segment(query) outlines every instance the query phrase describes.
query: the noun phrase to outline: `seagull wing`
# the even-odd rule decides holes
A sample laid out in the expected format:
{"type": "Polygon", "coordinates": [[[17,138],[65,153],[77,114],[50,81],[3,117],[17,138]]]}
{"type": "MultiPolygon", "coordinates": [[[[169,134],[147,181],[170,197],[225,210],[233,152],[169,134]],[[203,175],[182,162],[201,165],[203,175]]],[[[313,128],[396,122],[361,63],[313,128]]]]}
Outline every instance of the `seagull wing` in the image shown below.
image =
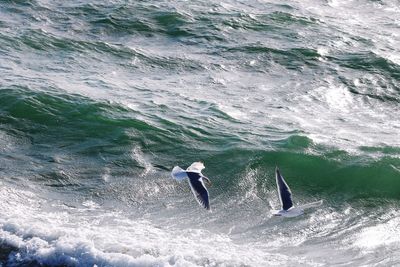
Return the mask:
{"type": "Polygon", "coordinates": [[[276,180],[279,196],[279,197],[282,207],[283,210],[287,210],[293,207],[292,196],[291,190],[280,173],[279,169],[277,167],[276,170],[276,180]]]}
{"type": "Polygon", "coordinates": [[[187,172],[187,174],[189,178],[189,184],[194,195],[198,203],[202,206],[208,210],[210,210],[209,199],[209,195],[207,190],[203,182],[202,177],[199,173],[195,172],[187,172]]]}

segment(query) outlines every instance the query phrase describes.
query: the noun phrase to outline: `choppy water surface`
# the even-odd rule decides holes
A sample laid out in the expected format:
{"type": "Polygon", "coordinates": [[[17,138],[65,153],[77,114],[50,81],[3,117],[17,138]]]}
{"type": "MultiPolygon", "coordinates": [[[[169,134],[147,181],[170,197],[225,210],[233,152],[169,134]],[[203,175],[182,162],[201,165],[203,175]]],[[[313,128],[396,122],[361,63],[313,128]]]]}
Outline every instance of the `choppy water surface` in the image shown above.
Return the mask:
{"type": "Polygon", "coordinates": [[[0,266],[298,266],[387,266],[400,264],[400,201],[400,9],[397,1],[119,1],[115,0],[89,1],[2,0],[0,8],[0,266]],[[185,167],[198,160],[205,161],[204,173],[214,182],[210,190],[212,213],[205,212],[197,205],[187,184],[173,181],[169,173],[174,165],[185,167]],[[300,217],[289,219],[273,218],[269,211],[278,207],[274,176],[275,165],[280,167],[293,192],[296,204],[324,199],[323,206],[300,217]]]}

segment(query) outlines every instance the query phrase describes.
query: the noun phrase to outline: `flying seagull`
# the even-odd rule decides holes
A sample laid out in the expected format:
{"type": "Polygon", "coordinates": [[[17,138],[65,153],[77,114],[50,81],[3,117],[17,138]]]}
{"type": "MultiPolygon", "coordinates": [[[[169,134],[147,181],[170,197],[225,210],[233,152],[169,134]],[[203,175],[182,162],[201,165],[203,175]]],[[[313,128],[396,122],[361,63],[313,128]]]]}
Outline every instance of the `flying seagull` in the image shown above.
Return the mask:
{"type": "Polygon", "coordinates": [[[298,207],[294,207],[292,199],[292,193],[289,187],[280,172],[278,167],[276,167],[276,181],[281,208],[280,210],[272,210],[272,214],[276,216],[293,217],[299,216],[299,215],[303,214],[305,209],[316,207],[320,206],[322,204],[322,200],[315,202],[309,203],[298,207]]]}
{"type": "Polygon", "coordinates": [[[179,181],[183,180],[187,177],[192,192],[196,199],[199,204],[208,210],[210,210],[209,198],[209,194],[205,185],[204,181],[211,187],[211,181],[200,172],[205,168],[203,162],[194,162],[185,170],[184,170],[178,166],[175,166],[172,171],[171,174],[173,178],[179,181]]]}

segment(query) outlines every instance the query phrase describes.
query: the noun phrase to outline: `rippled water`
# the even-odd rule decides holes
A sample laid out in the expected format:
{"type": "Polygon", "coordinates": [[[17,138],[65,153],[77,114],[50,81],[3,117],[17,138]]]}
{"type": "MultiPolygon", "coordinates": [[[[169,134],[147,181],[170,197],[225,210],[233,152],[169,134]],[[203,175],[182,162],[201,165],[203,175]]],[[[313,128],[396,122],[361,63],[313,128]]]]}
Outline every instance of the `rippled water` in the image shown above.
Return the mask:
{"type": "Polygon", "coordinates": [[[0,4],[0,266],[298,266],[389,266],[399,264],[400,128],[400,9],[397,1],[164,1],[88,1],[4,0],[0,4]],[[206,165],[204,172],[214,183],[209,189],[213,213],[208,213],[197,205],[187,184],[172,180],[169,173],[174,165],[185,167],[201,159],[206,165]],[[275,187],[274,168],[278,165],[293,191],[295,204],[300,204],[323,199],[324,204],[302,216],[290,219],[271,217],[270,210],[279,207],[275,187]]]}

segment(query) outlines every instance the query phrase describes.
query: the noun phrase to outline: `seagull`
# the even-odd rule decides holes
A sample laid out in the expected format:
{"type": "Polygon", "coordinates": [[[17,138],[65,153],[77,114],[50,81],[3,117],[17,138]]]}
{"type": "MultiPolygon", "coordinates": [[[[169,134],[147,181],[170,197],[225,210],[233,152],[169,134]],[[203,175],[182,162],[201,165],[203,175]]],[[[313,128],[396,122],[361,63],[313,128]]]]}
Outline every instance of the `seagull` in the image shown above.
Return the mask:
{"type": "Polygon", "coordinates": [[[203,162],[194,162],[185,170],[184,170],[178,166],[176,166],[172,169],[171,176],[175,179],[179,181],[183,180],[187,177],[192,192],[194,195],[198,203],[203,207],[208,210],[210,210],[209,198],[209,194],[205,185],[204,181],[211,187],[211,181],[200,172],[205,168],[203,162]]]}
{"type": "Polygon", "coordinates": [[[315,202],[309,203],[298,207],[294,207],[292,199],[292,193],[289,187],[280,172],[277,166],[275,172],[276,174],[276,181],[278,192],[278,194],[281,206],[281,210],[271,210],[272,214],[276,216],[291,217],[295,217],[303,214],[305,209],[321,206],[323,202],[322,200],[315,202]]]}

